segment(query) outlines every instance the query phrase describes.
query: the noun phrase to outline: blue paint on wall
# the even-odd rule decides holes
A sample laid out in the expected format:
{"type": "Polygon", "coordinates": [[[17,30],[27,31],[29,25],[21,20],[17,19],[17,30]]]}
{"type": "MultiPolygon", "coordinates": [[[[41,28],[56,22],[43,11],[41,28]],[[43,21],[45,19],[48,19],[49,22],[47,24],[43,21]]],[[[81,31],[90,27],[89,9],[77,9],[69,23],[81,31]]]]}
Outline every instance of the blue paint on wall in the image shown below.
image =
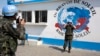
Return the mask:
{"type": "Polygon", "coordinates": [[[92,50],[100,51],[100,43],[90,42],[78,41],[73,41],[73,45],[72,43],[73,47],[85,49],[92,50]]]}
{"type": "MultiPolygon", "coordinates": [[[[73,40],[72,45],[72,47],[84,49],[93,50],[100,51],[100,43],[90,42],[81,41],[77,41],[73,40]]],[[[64,40],[60,39],[47,38],[41,37],[44,44],[48,44],[52,45],[63,46],[64,40]]],[[[29,39],[33,39],[38,40],[39,37],[35,36],[29,36],[29,39]]]]}
{"type": "Polygon", "coordinates": [[[16,2],[13,0],[7,0],[7,3],[10,4],[15,4],[13,5],[18,4],[24,4],[35,3],[46,2],[53,1],[51,0],[24,0],[16,2]]]}

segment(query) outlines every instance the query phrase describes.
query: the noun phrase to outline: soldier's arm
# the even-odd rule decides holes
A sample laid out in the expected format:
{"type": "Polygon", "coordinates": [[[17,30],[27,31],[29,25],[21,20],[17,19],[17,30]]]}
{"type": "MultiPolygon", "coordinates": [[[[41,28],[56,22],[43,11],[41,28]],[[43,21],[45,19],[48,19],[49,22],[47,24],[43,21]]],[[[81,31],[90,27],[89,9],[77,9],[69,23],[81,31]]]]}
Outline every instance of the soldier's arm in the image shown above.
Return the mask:
{"type": "Polygon", "coordinates": [[[73,24],[72,27],[74,31],[76,28],[73,24]]]}
{"type": "Polygon", "coordinates": [[[19,33],[12,25],[13,24],[7,23],[6,22],[3,26],[4,30],[5,28],[5,33],[9,35],[19,37],[20,34],[19,33]]]}
{"type": "Polygon", "coordinates": [[[19,33],[20,34],[19,39],[23,39],[21,40],[25,39],[25,27],[21,25],[19,26],[18,26],[17,30],[19,33]]]}
{"type": "Polygon", "coordinates": [[[67,26],[67,25],[66,23],[64,26],[65,30],[67,26]]]}
{"type": "Polygon", "coordinates": [[[22,27],[15,28],[11,25],[13,24],[8,23],[4,25],[4,27],[7,33],[11,36],[15,38],[17,38],[21,39],[21,38],[25,36],[23,34],[25,33],[23,32],[22,32],[24,28],[22,27]],[[22,36],[22,35],[23,35],[23,36],[22,36]]]}
{"type": "Polygon", "coordinates": [[[18,27],[18,31],[20,31],[20,39],[26,38],[25,37],[25,26],[24,28],[26,21],[25,19],[21,19],[19,22],[19,23],[17,27],[18,27]]]}

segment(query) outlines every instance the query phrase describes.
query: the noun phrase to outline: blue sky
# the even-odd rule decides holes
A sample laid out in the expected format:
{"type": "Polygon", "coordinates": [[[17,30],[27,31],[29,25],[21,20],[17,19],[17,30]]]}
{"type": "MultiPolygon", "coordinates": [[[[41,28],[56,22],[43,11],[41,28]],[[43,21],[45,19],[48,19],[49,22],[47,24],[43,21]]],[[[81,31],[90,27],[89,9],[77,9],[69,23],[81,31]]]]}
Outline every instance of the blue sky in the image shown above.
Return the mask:
{"type": "Polygon", "coordinates": [[[0,8],[4,7],[3,6],[7,4],[7,0],[0,0],[0,8]],[[1,1],[2,1],[2,2],[1,3],[1,1]]]}
{"type": "Polygon", "coordinates": [[[0,16],[1,14],[1,10],[3,6],[7,5],[7,0],[0,0],[0,16]],[[2,1],[2,2],[1,3],[1,1],[2,1]]]}

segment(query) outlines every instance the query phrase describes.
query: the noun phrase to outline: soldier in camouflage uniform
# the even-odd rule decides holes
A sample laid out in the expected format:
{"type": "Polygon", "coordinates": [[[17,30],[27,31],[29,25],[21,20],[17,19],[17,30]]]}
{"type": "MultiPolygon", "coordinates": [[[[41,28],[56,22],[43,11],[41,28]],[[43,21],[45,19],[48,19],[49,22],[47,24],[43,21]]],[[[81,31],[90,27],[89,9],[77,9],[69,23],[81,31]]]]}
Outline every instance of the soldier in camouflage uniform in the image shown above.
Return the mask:
{"type": "Polygon", "coordinates": [[[70,53],[72,40],[73,38],[73,30],[75,29],[73,25],[72,26],[72,22],[67,22],[67,25],[66,23],[65,28],[66,29],[64,42],[63,48],[65,52],[67,46],[68,44],[68,53],[70,53]]]}
{"type": "Polygon", "coordinates": [[[19,39],[23,40],[25,36],[25,32],[24,28],[25,22],[24,21],[20,21],[18,25],[16,25],[16,18],[18,10],[17,10],[16,6],[12,5],[6,5],[8,6],[4,6],[2,10],[2,14],[5,16],[1,19],[0,20],[0,56],[15,56],[15,51],[16,53],[18,43],[17,39],[19,39]]]}

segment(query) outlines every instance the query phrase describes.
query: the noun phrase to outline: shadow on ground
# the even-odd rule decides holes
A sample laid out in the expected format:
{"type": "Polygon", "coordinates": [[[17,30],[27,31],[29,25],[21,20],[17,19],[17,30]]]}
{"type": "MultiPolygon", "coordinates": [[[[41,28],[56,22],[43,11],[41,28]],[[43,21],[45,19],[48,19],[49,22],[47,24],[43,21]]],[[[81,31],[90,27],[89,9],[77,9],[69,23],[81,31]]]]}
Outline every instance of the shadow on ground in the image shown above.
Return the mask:
{"type": "Polygon", "coordinates": [[[54,46],[49,46],[49,47],[62,52],[64,50],[62,48],[54,46]]]}

